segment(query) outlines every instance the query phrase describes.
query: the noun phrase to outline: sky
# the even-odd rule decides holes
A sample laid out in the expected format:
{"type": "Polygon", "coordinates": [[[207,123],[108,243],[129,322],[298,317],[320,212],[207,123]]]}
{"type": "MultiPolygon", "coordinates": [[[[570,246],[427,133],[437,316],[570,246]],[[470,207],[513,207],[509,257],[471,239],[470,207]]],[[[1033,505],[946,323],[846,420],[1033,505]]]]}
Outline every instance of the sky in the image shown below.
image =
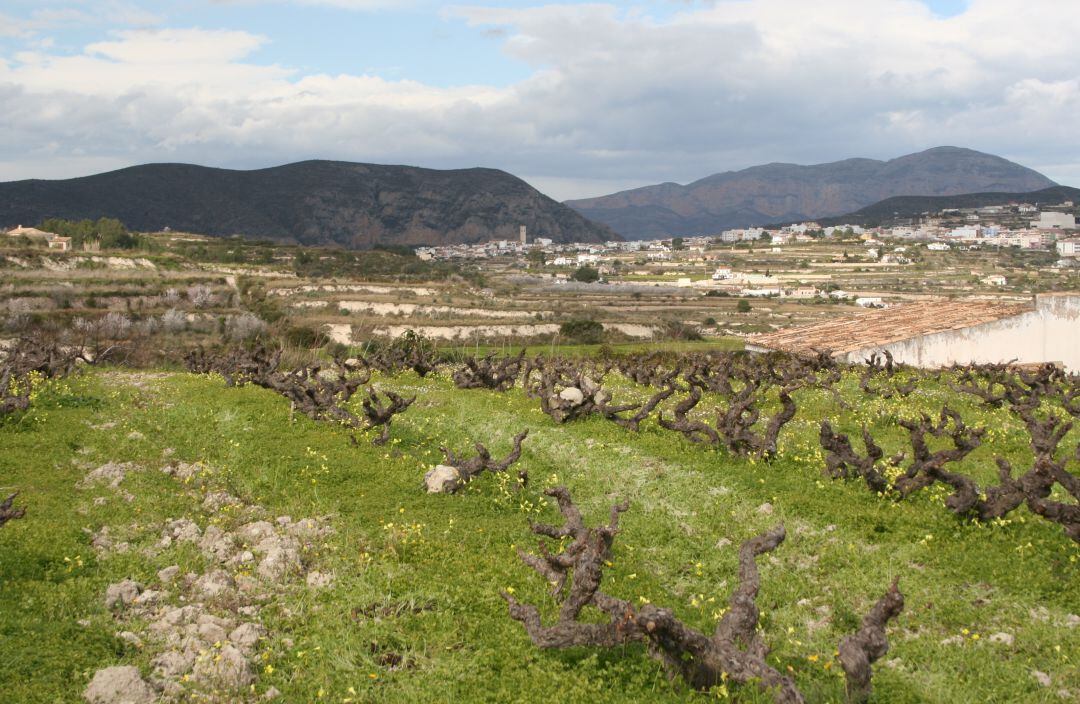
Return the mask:
{"type": "Polygon", "coordinates": [[[1080,41],[1080,2],[1069,0],[656,0],[605,2],[349,0],[0,0],[0,180],[76,177],[146,162],[183,162],[246,170],[315,158],[453,168],[484,166],[509,170],[558,200],[593,196],[658,182],[686,183],[711,174],[769,162],[818,163],[854,157],[888,159],[940,145],[963,146],[1000,155],[1039,170],[1058,182],[1080,186],[1080,41]]]}

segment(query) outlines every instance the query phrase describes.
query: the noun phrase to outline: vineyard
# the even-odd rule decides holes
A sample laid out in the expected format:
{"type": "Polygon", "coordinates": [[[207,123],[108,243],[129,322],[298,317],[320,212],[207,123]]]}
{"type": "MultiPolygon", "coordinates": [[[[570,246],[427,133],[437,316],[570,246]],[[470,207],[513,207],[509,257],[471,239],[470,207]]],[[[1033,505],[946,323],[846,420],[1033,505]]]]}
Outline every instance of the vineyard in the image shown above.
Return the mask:
{"type": "Polygon", "coordinates": [[[1059,702],[1080,699],[1080,379],[1055,368],[967,367],[928,372],[875,356],[860,365],[740,352],[448,357],[416,337],[366,353],[298,363],[263,345],[189,351],[181,365],[148,370],[91,364],[58,346],[26,340],[9,349],[0,373],[0,576],[0,690],[10,702],[323,701],[331,702],[725,700],[755,702],[1059,702]]]}

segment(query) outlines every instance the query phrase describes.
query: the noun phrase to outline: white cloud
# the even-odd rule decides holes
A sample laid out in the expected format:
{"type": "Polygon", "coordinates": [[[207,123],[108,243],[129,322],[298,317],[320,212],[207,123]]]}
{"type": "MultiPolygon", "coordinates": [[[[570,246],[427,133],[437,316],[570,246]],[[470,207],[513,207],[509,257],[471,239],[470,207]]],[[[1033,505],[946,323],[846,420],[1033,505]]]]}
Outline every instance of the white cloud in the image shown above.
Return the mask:
{"type": "MultiPolygon", "coordinates": [[[[917,0],[818,0],[733,0],[689,7],[663,21],[608,5],[552,5],[521,9],[458,7],[446,12],[481,31],[499,29],[505,52],[535,68],[532,77],[503,89],[478,84],[444,88],[370,75],[308,75],[250,59],[269,39],[241,31],[170,29],[122,31],[71,56],[50,54],[47,46],[0,61],[0,95],[9,129],[0,134],[0,178],[20,178],[43,158],[70,165],[173,160],[251,167],[315,157],[423,164],[438,167],[488,165],[527,175],[554,196],[595,195],[603,188],[699,177],[720,170],[776,160],[811,162],[857,156],[889,157],[944,143],[1002,153],[1060,178],[1080,173],[1080,146],[1071,127],[1080,104],[1080,43],[1080,5],[1068,1],[973,0],[966,12],[950,18],[937,17],[917,0]]],[[[360,10],[378,3],[336,0],[360,10]]]]}

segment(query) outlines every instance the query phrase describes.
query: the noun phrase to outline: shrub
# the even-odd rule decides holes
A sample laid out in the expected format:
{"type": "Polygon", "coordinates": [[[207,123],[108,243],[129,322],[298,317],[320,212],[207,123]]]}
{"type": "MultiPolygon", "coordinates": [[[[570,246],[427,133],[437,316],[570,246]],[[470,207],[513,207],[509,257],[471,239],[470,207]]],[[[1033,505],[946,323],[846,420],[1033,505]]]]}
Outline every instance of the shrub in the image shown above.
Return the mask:
{"type": "Polygon", "coordinates": [[[214,297],[211,288],[205,285],[199,284],[191,286],[187,289],[187,295],[190,302],[197,308],[203,308],[209,306],[213,301],[214,297]]]}
{"type": "Polygon", "coordinates": [[[176,333],[184,330],[187,325],[187,319],[185,314],[175,308],[171,308],[161,315],[161,320],[162,326],[165,331],[169,333],[176,333]]]}
{"type": "Polygon", "coordinates": [[[573,280],[586,283],[590,283],[598,281],[600,277],[599,271],[593,267],[581,266],[572,275],[573,280]]]}
{"type": "Polygon", "coordinates": [[[663,325],[664,336],[668,339],[675,340],[692,341],[701,340],[702,336],[697,329],[680,321],[674,320],[666,320],[663,325]]]}
{"type": "Polygon", "coordinates": [[[743,299],[738,302],[736,309],[739,313],[746,313],[751,311],[751,306],[748,300],[743,299]]]}
{"type": "Polygon", "coordinates": [[[582,344],[596,344],[601,342],[604,334],[604,329],[602,324],[594,320],[588,319],[571,319],[561,324],[559,332],[561,336],[582,344]]]}
{"type": "Polygon", "coordinates": [[[257,316],[251,313],[245,313],[229,317],[226,323],[225,330],[226,337],[231,340],[240,341],[244,341],[257,337],[265,332],[266,328],[266,323],[257,316]]]}
{"type": "Polygon", "coordinates": [[[321,347],[326,344],[329,340],[326,334],[318,328],[310,326],[295,326],[287,329],[284,334],[285,340],[290,344],[299,347],[310,349],[321,347]]]}

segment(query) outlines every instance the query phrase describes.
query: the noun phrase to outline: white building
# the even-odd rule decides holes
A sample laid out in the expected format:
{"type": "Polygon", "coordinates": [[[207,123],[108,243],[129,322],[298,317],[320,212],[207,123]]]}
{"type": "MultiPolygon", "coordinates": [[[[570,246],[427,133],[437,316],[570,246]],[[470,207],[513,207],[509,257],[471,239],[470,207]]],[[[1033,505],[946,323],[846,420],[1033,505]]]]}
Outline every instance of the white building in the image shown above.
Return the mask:
{"type": "Polygon", "coordinates": [[[794,299],[799,299],[804,300],[816,298],[819,294],[818,290],[814,287],[802,286],[803,287],[798,287],[788,292],[787,297],[794,299]]]}
{"type": "Polygon", "coordinates": [[[981,228],[977,225],[970,225],[956,228],[951,231],[948,236],[951,238],[969,241],[979,239],[981,236],[981,228]]]}
{"type": "Polygon", "coordinates": [[[1039,219],[1031,224],[1032,226],[1041,229],[1076,229],[1076,225],[1075,216],[1071,214],[1058,212],[1044,212],[1039,212],[1039,219]]]}
{"type": "Polygon", "coordinates": [[[1041,230],[1077,230],[1077,220],[1076,216],[1069,213],[1063,213],[1043,212],[1039,214],[1039,219],[1031,222],[1031,227],[1037,228],[1041,230]]]}
{"type": "Polygon", "coordinates": [[[1062,257],[1076,257],[1080,256],[1080,238],[1057,240],[1056,247],[1058,254],[1062,257]]]}

